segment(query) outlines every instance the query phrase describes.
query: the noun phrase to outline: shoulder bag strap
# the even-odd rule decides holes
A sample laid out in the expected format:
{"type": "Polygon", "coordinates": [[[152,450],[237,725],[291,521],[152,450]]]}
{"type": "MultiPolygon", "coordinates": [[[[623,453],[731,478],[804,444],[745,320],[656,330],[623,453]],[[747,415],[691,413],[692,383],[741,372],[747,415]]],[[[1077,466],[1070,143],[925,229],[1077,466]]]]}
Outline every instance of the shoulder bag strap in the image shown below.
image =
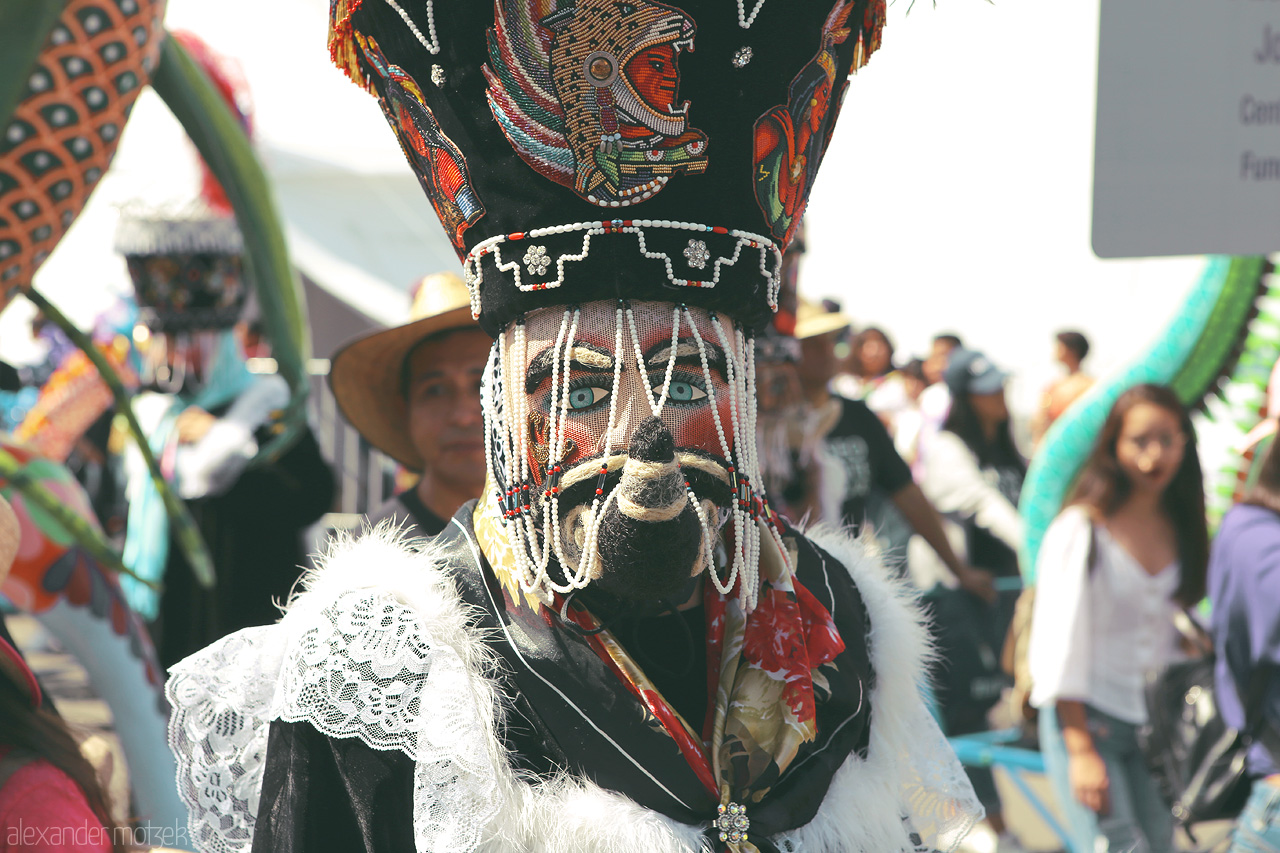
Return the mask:
{"type": "Polygon", "coordinates": [[[1185,642],[1184,651],[1195,657],[1207,657],[1215,654],[1213,639],[1208,631],[1194,615],[1190,609],[1182,607],[1173,614],[1172,622],[1179,635],[1185,642]]]}
{"type": "Polygon", "coordinates": [[[1267,721],[1263,706],[1264,699],[1276,669],[1275,665],[1269,662],[1264,662],[1256,666],[1250,675],[1248,691],[1244,699],[1245,725],[1242,733],[1249,742],[1261,742],[1274,759],[1280,760],[1280,733],[1267,721]]]}

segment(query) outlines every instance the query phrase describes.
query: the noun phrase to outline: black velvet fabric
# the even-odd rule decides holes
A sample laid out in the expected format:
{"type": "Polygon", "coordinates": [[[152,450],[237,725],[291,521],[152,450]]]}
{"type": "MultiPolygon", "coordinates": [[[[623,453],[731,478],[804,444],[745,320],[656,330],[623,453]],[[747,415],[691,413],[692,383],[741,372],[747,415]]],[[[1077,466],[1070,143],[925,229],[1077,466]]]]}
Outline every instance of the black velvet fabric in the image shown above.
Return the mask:
{"type": "MultiPolygon", "coordinates": [[[[539,4],[525,38],[515,37],[510,52],[499,62],[498,11],[515,31],[526,0],[434,0],[433,4],[335,3],[338,30],[372,37],[378,49],[363,52],[349,36],[340,50],[371,84],[460,257],[486,239],[506,235],[502,269],[493,253],[481,258],[482,326],[493,335],[509,321],[540,307],[614,298],[686,302],[722,312],[758,329],[771,317],[758,249],[744,247],[736,262],[720,264],[714,287],[672,285],[660,253],[670,259],[672,278],[712,279],[714,259],[701,268],[685,262],[690,238],[704,242],[711,259],[735,257],[736,232],[763,236],[782,249],[801,215],[835,123],[856,53],[874,50],[885,7],[877,0],[762,3],[750,29],[741,28],[734,4],[725,0],[607,3],[596,0],[539,4]],[[692,43],[675,57],[676,90],[664,92],[674,109],[687,102],[687,134],[705,140],[694,165],[678,168],[657,192],[621,207],[590,201],[590,193],[575,186],[604,155],[580,150],[545,155],[566,164],[570,175],[559,181],[524,159],[542,146],[510,142],[491,104],[509,98],[523,107],[513,134],[545,138],[559,116],[597,110],[594,87],[582,88],[582,56],[564,60],[556,85],[521,86],[517,67],[545,69],[538,54],[552,44],[592,43],[624,63],[623,76],[642,89],[646,70],[630,65],[629,45],[642,37],[658,9],[668,13],[663,34],[683,25],[692,43]],[[645,226],[646,255],[634,233],[603,232],[593,236],[587,255],[564,265],[564,281],[547,289],[517,288],[512,265],[535,243],[553,260],[542,274],[521,271],[524,285],[549,282],[561,274],[554,259],[582,254],[584,231],[523,237],[526,232],[569,223],[616,221],[619,228],[634,221],[686,222],[716,228],[716,232],[645,226]],[[423,35],[432,31],[431,12],[441,49],[431,54],[406,25],[405,14],[423,35]],[[734,61],[747,49],[752,56],[745,65],[734,61]],[[823,32],[836,17],[838,36],[823,32]]],[[[589,118],[574,130],[604,152],[603,126],[589,118]]],[[[673,135],[650,150],[655,155],[677,139],[673,135]]],[[[766,264],[772,274],[778,259],[770,253],[766,264]]]]}
{"type": "Polygon", "coordinates": [[[329,739],[307,724],[276,722],[271,727],[258,821],[251,850],[279,853],[309,853],[326,850],[373,853],[379,851],[414,851],[412,821],[413,761],[401,752],[372,750],[357,739],[329,739]]]}
{"type": "MultiPolygon", "coordinates": [[[[494,677],[509,705],[504,739],[513,768],[543,779],[565,771],[624,795],[643,806],[688,825],[703,826],[715,817],[718,800],[702,786],[671,738],[656,725],[637,700],[576,631],[566,628],[556,615],[514,607],[476,547],[468,503],[435,541],[444,549],[463,601],[477,610],[476,626],[501,661],[494,677]]],[[[356,739],[337,742],[322,736],[309,725],[276,723],[272,727],[254,851],[350,850],[383,851],[412,850],[412,761],[400,754],[377,753],[356,739]]],[[[869,699],[875,680],[867,649],[869,619],[862,601],[845,568],[809,541],[799,538],[799,578],[833,615],[847,647],[829,673],[831,691],[817,694],[818,738],[805,746],[761,803],[749,805],[753,842],[769,853],[766,837],[807,824],[817,813],[833,776],[851,753],[866,754],[872,710],[869,699]]],[[[682,713],[698,714],[691,694],[705,686],[705,653],[680,687],[668,688],[682,713]]],[[[654,672],[658,685],[672,685],[672,674],[654,672]]],[[[710,847],[723,847],[708,833],[710,847]]]]}
{"type": "Polygon", "coordinates": [[[696,731],[701,730],[708,715],[709,706],[706,685],[707,660],[705,636],[706,608],[699,606],[687,610],[655,616],[622,618],[608,627],[644,670],[667,701],[696,731]]]}
{"type": "MultiPolygon", "coordinates": [[[[223,636],[245,627],[271,624],[281,617],[276,602],[285,602],[306,561],[301,532],[330,508],[335,488],[334,476],[310,430],[304,430],[294,445],[276,461],[246,469],[230,489],[219,495],[186,502],[210,551],[218,579],[213,591],[200,586],[175,541],[170,548],[159,618],[151,626],[160,661],[166,668],[223,636]]],[[[259,440],[270,438],[265,431],[259,440]]]]}

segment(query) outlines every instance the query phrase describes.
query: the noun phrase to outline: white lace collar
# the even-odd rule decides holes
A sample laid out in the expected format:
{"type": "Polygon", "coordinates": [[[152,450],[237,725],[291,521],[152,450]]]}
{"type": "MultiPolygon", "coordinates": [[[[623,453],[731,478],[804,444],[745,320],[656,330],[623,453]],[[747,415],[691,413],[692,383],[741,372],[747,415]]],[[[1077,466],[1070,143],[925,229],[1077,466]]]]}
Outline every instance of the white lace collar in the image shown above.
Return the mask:
{"type": "MultiPolygon", "coordinates": [[[[278,625],[234,633],[175,666],[166,690],[173,707],[169,739],[179,764],[179,789],[190,810],[191,838],[201,851],[236,851],[250,848],[261,788],[268,730],[272,720],[307,722],[331,738],[357,737],[375,749],[395,749],[414,759],[414,834],[418,851],[647,851],[690,853],[703,849],[702,827],[683,825],[586,780],[567,777],[533,783],[512,773],[499,738],[501,704],[485,671],[490,662],[485,644],[468,629],[468,617],[437,552],[411,549],[384,532],[336,545],[278,625]]],[[[849,567],[871,617],[871,656],[877,677],[872,697],[872,727],[867,759],[852,755],[839,770],[814,821],[772,840],[783,850],[811,849],[873,853],[953,848],[982,813],[965,776],[920,698],[927,638],[910,593],[864,555],[860,546],[839,536],[821,535],[816,541],[849,567]]]]}

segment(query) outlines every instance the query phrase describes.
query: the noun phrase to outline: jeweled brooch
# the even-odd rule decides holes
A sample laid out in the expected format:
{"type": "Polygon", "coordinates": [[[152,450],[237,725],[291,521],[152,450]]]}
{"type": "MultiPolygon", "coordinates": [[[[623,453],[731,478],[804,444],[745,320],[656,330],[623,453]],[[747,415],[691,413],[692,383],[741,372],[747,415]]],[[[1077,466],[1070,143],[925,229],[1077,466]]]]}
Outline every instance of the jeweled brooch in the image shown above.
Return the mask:
{"type": "Polygon", "coordinates": [[[690,266],[697,269],[704,269],[710,257],[710,253],[704,241],[691,239],[683,252],[690,266]]]}
{"type": "Polygon", "coordinates": [[[550,264],[550,258],[548,257],[546,247],[541,245],[531,245],[522,259],[530,274],[539,276],[543,275],[550,264]]]}
{"type": "Polygon", "coordinates": [[[717,807],[718,816],[712,825],[719,830],[719,841],[735,844],[747,841],[750,820],[746,815],[746,808],[736,803],[730,803],[726,805],[722,804],[717,807]]]}

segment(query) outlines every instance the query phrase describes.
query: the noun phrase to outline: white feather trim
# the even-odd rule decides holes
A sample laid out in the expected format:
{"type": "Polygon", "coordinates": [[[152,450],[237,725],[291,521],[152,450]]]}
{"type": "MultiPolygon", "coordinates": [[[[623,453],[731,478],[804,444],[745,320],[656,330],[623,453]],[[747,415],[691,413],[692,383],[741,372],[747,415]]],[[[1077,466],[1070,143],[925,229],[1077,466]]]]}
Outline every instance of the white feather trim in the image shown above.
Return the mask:
{"type": "Polygon", "coordinates": [[[811,823],[786,836],[800,850],[823,850],[874,853],[917,849],[907,830],[918,832],[930,849],[953,850],[983,814],[962,767],[936,724],[920,691],[928,678],[927,667],[933,653],[925,617],[918,604],[918,593],[906,582],[892,575],[862,544],[845,533],[821,526],[804,534],[847,567],[866,606],[870,619],[869,650],[876,681],[871,697],[871,735],[866,760],[852,754],[837,773],[821,809],[811,823]]]}
{"type": "Polygon", "coordinates": [[[492,662],[492,654],[469,625],[474,616],[458,596],[453,580],[441,567],[446,561],[443,550],[432,546],[429,540],[411,536],[406,529],[387,519],[359,537],[340,531],[330,539],[326,551],[315,558],[315,567],[305,573],[300,582],[301,591],[292,596],[286,608],[286,616],[296,611],[317,611],[329,606],[339,597],[353,590],[376,589],[388,592],[416,613],[424,624],[430,625],[434,638],[450,645],[475,671],[484,671],[492,662]]]}
{"type": "MultiPolygon", "coordinates": [[[[334,736],[357,736],[375,748],[401,748],[417,760],[415,779],[442,763],[487,791],[474,816],[483,826],[454,825],[461,803],[415,802],[415,833],[420,853],[449,850],[603,853],[644,850],[656,853],[696,853],[705,849],[700,827],[681,824],[587,780],[565,777],[538,782],[514,774],[505,759],[500,733],[503,705],[490,678],[495,657],[471,625],[474,614],[461,602],[440,550],[405,537],[387,524],[358,539],[338,538],[306,578],[279,625],[235,634],[178,664],[166,690],[174,706],[170,737],[180,763],[179,786],[192,812],[192,833],[202,850],[247,850],[256,816],[266,730],[273,719],[306,720],[334,736]],[[347,667],[344,655],[373,656],[381,666],[415,665],[414,653],[436,674],[410,683],[408,690],[421,690],[422,718],[405,719],[416,735],[404,746],[379,729],[342,717],[342,732],[290,689],[299,670],[347,667]],[[389,647],[386,637],[347,634],[351,626],[334,629],[333,614],[353,607],[380,606],[396,620],[410,619],[432,649],[389,647]],[[234,807],[208,800],[208,788],[228,766],[236,768],[234,807]],[[244,736],[210,746],[208,722],[231,714],[244,736]],[[338,630],[331,640],[343,653],[326,655],[315,639],[326,630],[338,630]],[[437,702],[443,692],[466,701],[437,702]],[[448,678],[431,691],[428,677],[448,678]]],[[[782,849],[880,853],[917,850],[902,820],[903,815],[939,849],[951,849],[981,814],[968,783],[919,696],[930,648],[923,619],[907,586],[893,580],[854,540],[819,530],[814,540],[849,568],[871,616],[871,659],[876,673],[868,758],[850,757],[838,773],[813,822],[776,840],[782,849]]],[[[439,788],[419,783],[420,793],[439,788]]],[[[465,784],[452,790],[465,799],[465,784]]]]}

